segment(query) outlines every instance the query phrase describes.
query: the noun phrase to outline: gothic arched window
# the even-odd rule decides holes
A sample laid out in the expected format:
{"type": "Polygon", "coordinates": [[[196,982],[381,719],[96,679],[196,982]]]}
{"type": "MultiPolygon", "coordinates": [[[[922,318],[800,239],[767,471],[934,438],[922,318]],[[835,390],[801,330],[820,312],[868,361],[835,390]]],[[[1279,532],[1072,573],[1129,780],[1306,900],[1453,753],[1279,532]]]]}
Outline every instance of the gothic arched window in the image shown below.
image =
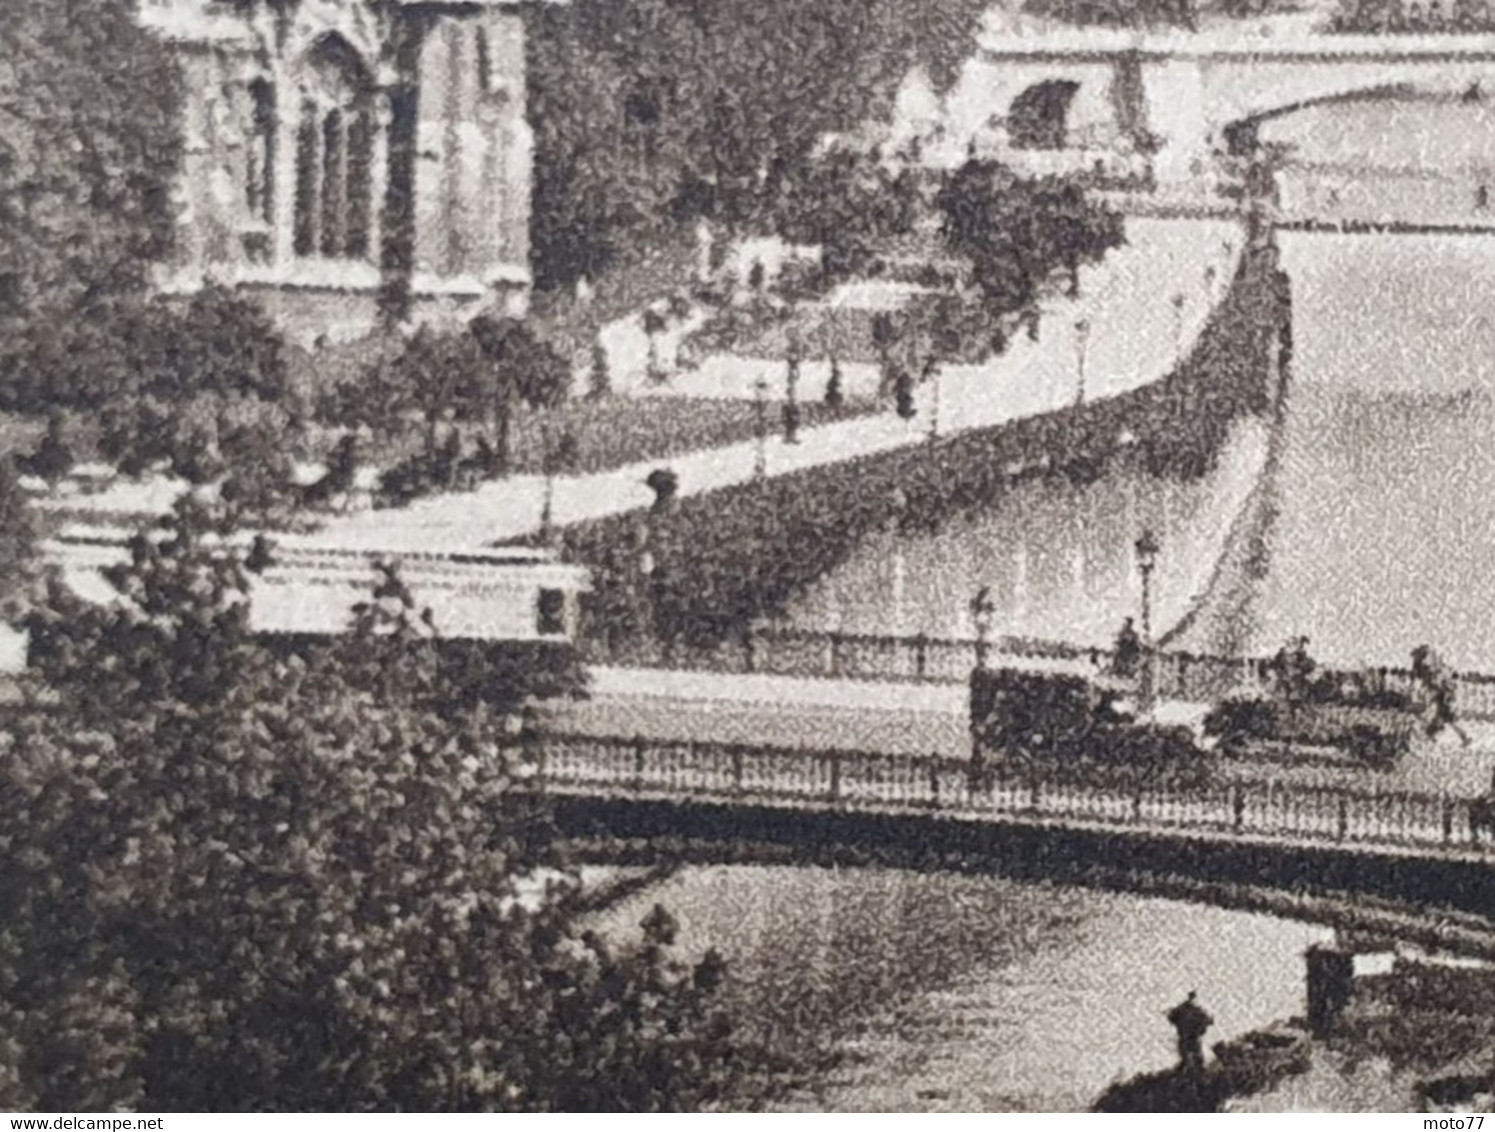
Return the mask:
{"type": "Polygon", "coordinates": [[[246,147],[245,176],[246,202],[250,216],[256,222],[267,224],[273,219],[273,195],[274,142],[276,114],[274,87],[265,79],[257,79],[249,84],[250,114],[250,129],[246,147]]]}
{"type": "Polygon", "coordinates": [[[296,255],[359,259],[369,256],[372,200],[372,165],[375,135],[374,90],[359,55],[340,37],[330,35],[322,39],[307,55],[302,86],[302,105],[297,134],[295,222],[293,244],[296,255]]]}

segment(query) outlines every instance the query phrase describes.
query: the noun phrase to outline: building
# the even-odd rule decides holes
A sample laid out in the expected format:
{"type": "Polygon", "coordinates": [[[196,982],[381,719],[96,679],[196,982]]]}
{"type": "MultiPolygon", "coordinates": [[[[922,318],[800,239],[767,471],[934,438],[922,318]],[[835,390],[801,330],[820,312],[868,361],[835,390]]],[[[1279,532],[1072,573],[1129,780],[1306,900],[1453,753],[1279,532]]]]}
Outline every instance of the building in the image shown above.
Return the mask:
{"type": "Polygon", "coordinates": [[[350,340],[374,329],[382,301],[417,321],[456,321],[487,310],[518,317],[525,313],[529,290],[528,247],[532,136],[526,121],[525,29],[520,0],[140,0],[140,20],[170,46],[184,77],[184,149],[177,188],[178,226],[171,262],[161,265],[159,284],[165,292],[188,293],[213,280],[257,296],[293,341],[350,340]]]}

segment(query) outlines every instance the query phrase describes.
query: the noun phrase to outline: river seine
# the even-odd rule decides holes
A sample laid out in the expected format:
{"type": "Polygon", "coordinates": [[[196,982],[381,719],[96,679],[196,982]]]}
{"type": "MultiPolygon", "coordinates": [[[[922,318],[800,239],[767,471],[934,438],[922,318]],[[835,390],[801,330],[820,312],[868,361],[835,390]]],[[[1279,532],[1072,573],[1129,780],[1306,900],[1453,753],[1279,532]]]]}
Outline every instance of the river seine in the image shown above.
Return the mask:
{"type": "Polygon", "coordinates": [[[695,957],[714,945],[729,961],[727,992],[748,1036],[810,1060],[813,1051],[831,1051],[838,1064],[812,1085],[781,1101],[783,1108],[840,1111],[1070,1111],[1086,1109],[1114,1078],[1170,1065],[1175,1057],[1165,1011],[1193,989],[1217,1020],[1209,1041],[1231,1036],[1275,1019],[1302,1013],[1303,953],[1325,930],[1295,922],[1156,899],[975,877],[892,870],[734,866],[692,867],[607,912],[609,933],[638,934],[637,923],[658,901],[681,921],[680,948],[695,957]]]}

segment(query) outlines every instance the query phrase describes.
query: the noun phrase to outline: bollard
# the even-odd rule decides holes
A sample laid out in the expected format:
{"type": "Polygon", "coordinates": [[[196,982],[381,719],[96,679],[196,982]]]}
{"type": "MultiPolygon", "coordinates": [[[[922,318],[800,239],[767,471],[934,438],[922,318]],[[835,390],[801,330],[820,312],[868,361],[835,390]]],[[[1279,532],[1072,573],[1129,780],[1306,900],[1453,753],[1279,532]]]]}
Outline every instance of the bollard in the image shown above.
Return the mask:
{"type": "Polygon", "coordinates": [[[1348,827],[1348,810],[1346,797],[1339,797],[1337,807],[1336,839],[1342,841],[1346,838],[1348,827]]]}
{"type": "Polygon", "coordinates": [[[832,802],[839,802],[840,795],[841,762],[839,753],[832,751],[829,755],[829,775],[830,779],[829,792],[829,797],[832,802]]]}
{"type": "Polygon", "coordinates": [[[922,632],[916,636],[914,643],[915,649],[915,674],[917,679],[922,680],[926,678],[927,668],[927,655],[928,637],[922,632]]]}
{"type": "Polygon", "coordinates": [[[828,653],[828,662],[829,674],[831,678],[839,678],[841,674],[841,633],[833,631],[829,634],[828,653]]]}
{"type": "Polygon", "coordinates": [[[940,797],[939,754],[937,753],[930,757],[928,772],[931,795],[931,807],[938,808],[940,804],[940,797]]]}

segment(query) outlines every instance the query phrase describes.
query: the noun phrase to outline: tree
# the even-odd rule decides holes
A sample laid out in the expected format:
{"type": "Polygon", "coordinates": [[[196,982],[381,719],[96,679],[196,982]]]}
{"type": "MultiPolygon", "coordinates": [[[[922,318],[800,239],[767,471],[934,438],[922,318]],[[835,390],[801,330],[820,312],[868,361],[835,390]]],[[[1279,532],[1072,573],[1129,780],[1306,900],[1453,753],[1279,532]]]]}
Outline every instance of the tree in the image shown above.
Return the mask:
{"type": "Polygon", "coordinates": [[[784,192],[798,180],[826,134],[850,130],[890,110],[897,87],[912,64],[920,63],[941,83],[952,82],[986,4],[983,0],[945,0],[934,9],[897,0],[828,0],[820,4],[773,0],[747,5],[724,5],[708,0],[578,0],[570,5],[542,8],[529,38],[530,119],[535,129],[535,211],[532,223],[536,285],[543,289],[566,285],[582,274],[594,276],[614,258],[623,241],[655,242],[664,226],[705,219],[730,233],[782,213],[784,192]]]}
{"type": "Polygon", "coordinates": [[[25,608],[37,580],[35,543],[37,536],[35,521],[25,493],[20,486],[12,460],[0,455],[0,622],[12,622],[25,608]]]}
{"type": "Polygon", "coordinates": [[[8,866],[0,883],[7,928],[0,940],[0,1016],[8,1022],[0,1062],[5,1102],[24,1108],[74,1104],[188,1111],[284,1110],[661,1109],[695,1106],[720,1094],[740,1062],[711,994],[720,961],[690,967],[672,958],[669,917],[650,916],[642,945],[614,948],[578,927],[578,881],[554,842],[545,797],[524,787],[525,756],[507,742],[503,720],[538,684],[532,663],[501,665],[481,645],[439,641],[394,565],[383,566],[342,641],[269,643],[249,632],[248,581],[222,512],[188,498],[164,527],[135,540],[129,563],[108,573],[120,596],[115,607],[86,605],[57,588],[31,623],[35,672],[58,696],[56,711],[29,717],[11,733],[0,774],[11,803],[0,816],[8,866]]]}
{"type": "Polygon", "coordinates": [[[600,339],[593,344],[591,355],[590,383],[588,390],[588,399],[599,400],[607,396],[611,391],[611,385],[607,350],[600,339]]]}
{"type": "Polygon", "coordinates": [[[170,195],[179,152],[179,83],[173,64],[163,46],[136,24],[132,5],[103,0],[37,0],[11,10],[0,28],[0,108],[0,245],[7,249],[0,275],[0,318],[12,343],[21,327],[59,328],[80,312],[147,289],[147,269],[168,248],[172,223],[170,195]]]}
{"type": "Polygon", "coordinates": [[[1078,186],[1062,179],[1022,180],[995,162],[972,160],[948,174],[937,195],[936,206],[942,214],[942,232],[952,250],[970,259],[974,280],[994,309],[1003,313],[1033,308],[1043,284],[1058,267],[1069,271],[1072,291],[1078,287],[1078,265],[1097,259],[1124,239],[1121,217],[1104,206],[1088,200],[1078,186]]]}
{"type": "Polygon", "coordinates": [[[480,316],[469,324],[470,334],[492,367],[482,374],[487,379],[483,384],[470,387],[466,395],[469,406],[484,406],[496,423],[498,457],[505,467],[509,464],[510,432],[514,407],[519,401],[537,409],[555,408],[564,402],[570,391],[571,375],[567,362],[549,343],[540,339],[529,324],[519,320],[480,316]]]}

